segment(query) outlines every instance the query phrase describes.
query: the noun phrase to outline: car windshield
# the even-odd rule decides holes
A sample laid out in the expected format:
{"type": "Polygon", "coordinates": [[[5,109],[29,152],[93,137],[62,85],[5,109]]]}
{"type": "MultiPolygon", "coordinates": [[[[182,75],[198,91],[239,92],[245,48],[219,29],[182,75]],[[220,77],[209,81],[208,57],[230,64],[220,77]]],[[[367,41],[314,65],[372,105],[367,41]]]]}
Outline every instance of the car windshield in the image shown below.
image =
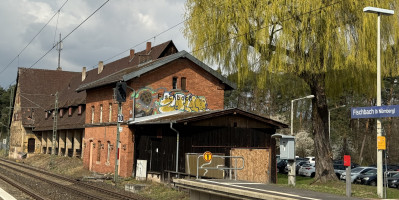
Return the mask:
{"type": "Polygon", "coordinates": [[[359,173],[366,168],[358,167],[358,168],[354,168],[352,171],[352,173],[359,173]]]}

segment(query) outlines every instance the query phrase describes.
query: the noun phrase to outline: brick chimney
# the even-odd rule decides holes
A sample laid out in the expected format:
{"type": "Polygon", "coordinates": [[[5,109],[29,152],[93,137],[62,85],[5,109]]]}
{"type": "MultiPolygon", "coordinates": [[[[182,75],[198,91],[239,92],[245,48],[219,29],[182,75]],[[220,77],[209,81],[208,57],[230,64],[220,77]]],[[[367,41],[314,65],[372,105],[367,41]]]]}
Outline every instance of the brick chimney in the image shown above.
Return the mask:
{"type": "Polygon", "coordinates": [[[83,67],[82,70],[82,82],[85,80],[86,76],[86,67],[83,67]]]}
{"type": "Polygon", "coordinates": [[[98,74],[100,74],[103,70],[103,61],[99,61],[98,68],[98,74]]]}
{"type": "Polygon", "coordinates": [[[130,62],[133,58],[135,53],[135,50],[134,49],[130,49],[130,55],[129,60],[130,62]]]}
{"type": "Polygon", "coordinates": [[[147,42],[146,49],[146,55],[147,53],[148,55],[151,50],[151,42],[147,42]]]}

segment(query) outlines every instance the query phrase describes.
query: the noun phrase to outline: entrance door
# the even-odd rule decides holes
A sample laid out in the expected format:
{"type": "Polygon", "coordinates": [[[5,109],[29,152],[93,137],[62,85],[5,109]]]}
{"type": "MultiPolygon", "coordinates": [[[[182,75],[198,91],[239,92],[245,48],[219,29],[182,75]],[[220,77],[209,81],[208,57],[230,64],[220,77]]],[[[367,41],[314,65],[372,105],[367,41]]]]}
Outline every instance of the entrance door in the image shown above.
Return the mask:
{"type": "Polygon", "coordinates": [[[29,138],[28,141],[28,153],[34,153],[35,151],[35,139],[33,138],[29,138]]]}
{"type": "Polygon", "coordinates": [[[160,160],[161,159],[160,156],[161,148],[160,150],[161,145],[161,141],[160,139],[156,139],[152,138],[151,140],[151,144],[150,161],[150,167],[149,171],[154,171],[159,172],[163,169],[162,168],[160,160]]]}

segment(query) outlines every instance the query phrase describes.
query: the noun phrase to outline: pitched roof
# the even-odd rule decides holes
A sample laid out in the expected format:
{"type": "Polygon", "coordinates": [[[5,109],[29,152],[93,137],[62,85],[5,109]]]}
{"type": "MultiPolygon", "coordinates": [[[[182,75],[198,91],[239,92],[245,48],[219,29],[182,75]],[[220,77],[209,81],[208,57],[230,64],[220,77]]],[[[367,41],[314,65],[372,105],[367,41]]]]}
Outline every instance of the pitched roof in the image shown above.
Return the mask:
{"type": "Polygon", "coordinates": [[[131,70],[140,65],[143,61],[150,62],[164,56],[166,56],[177,52],[177,49],[171,40],[151,48],[150,52],[147,53],[146,50],[140,51],[142,52],[135,53],[132,59],[128,56],[115,61],[104,65],[103,71],[98,75],[98,68],[88,71],[85,79],[82,83],[77,89],[78,92],[112,83],[121,80],[119,77],[121,77],[120,74],[124,75],[124,72],[131,70]]]}
{"type": "Polygon", "coordinates": [[[141,75],[156,69],[163,66],[168,63],[181,58],[186,58],[191,61],[195,63],[203,69],[217,78],[228,87],[225,88],[228,90],[235,89],[236,85],[220,74],[187,52],[183,50],[177,53],[168,56],[162,57],[152,61],[123,69],[114,73],[92,82],[81,86],[76,91],[80,91],[97,87],[113,83],[120,81],[128,81],[134,78],[141,76],[141,75]]]}
{"type": "Polygon", "coordinates": [[[123,76],[123,80],[126,81],[133,79],[133,78],[141,76],[141,75],[158,68],[164,65],[180,58],[186,58],[195,63],[203,69],[217,78],[223,83],[228,86],[227,89],[235,89],[236,85],[230,81],[225,77],[218,73],[207,65],[196,58],[187,52],[183,50],[178,53],[159,59],[144,66],[138,68],[130,73],[123,76]]]}
{"type": "Polygon", "coordinates": [[[287,128],[288,125],[253,113],[247,112],[237,108],[230,108],[232,109],[216,110],[212,110],[200,112],[173,112],[155,115],[146,117],[136,118],[135,121],[129,121],[129,124],[140,125],[162,124],[177,123],[193,122],[216,117],[231,115],[239,115],[253,119],[272,126],[278,129],[283,128],[287,128]]]}
{"type": "MultiPolygon", "coordinates": [[[[85,104],[86,93],[77,94],[73,88],[73,86],[77,87],[80,83],[81,72],[73,72],[41,69],[19,68],[17,79],[17,85],[20,92],[21,116],[23,126],[39,128],[45,120],[45,111],[50,110],[54,108],[55,97],[54,94],[59,91],[59,107],[63,107],[73,105],[85,104]]],[[[80,119],[70,121],[78,126],[81,119],[80,119]]],[[[58,124],[62,127],[62,122],[58,124]]],[[[84,126],[82,122],[80,126],[84,126]]],[[[52,121],[51,126],[50,131],[52,128],[52,121]]]]}

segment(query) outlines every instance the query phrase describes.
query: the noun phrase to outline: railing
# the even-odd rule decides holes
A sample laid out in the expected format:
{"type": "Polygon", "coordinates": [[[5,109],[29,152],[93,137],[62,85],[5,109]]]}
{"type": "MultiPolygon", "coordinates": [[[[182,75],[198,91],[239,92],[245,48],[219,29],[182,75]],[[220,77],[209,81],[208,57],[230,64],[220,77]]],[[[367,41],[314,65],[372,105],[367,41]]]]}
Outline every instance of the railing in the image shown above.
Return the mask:
{"type": "Polygon", "coordinates": [[[226,156],[214,155],[211,157],[216,158],[228,158],[235,159],[235,167],[226,167],[223,165],[219,165],[215,167],[204,167],[204,165],[208,165],[212,163],[212,159],[211,161],[206,163],[201,166],[199,166],[199,158],[201,157],[205,157],[202,155],[198,155],[197,158],[197,170],[196,179],[199,179],[199,168],[207,170],[209,169],[224,170],[229,170],[229,178],[232,179],[232,170],[235,170],[234,176],[235,174],[235,181],[237,178],[237,170],[241,170],[244,169],[245,163],[244,157],[240,156],[226,156]],[[237,160],[240,159],[242,160],[242,167],[237,167],[237,160]]]}

